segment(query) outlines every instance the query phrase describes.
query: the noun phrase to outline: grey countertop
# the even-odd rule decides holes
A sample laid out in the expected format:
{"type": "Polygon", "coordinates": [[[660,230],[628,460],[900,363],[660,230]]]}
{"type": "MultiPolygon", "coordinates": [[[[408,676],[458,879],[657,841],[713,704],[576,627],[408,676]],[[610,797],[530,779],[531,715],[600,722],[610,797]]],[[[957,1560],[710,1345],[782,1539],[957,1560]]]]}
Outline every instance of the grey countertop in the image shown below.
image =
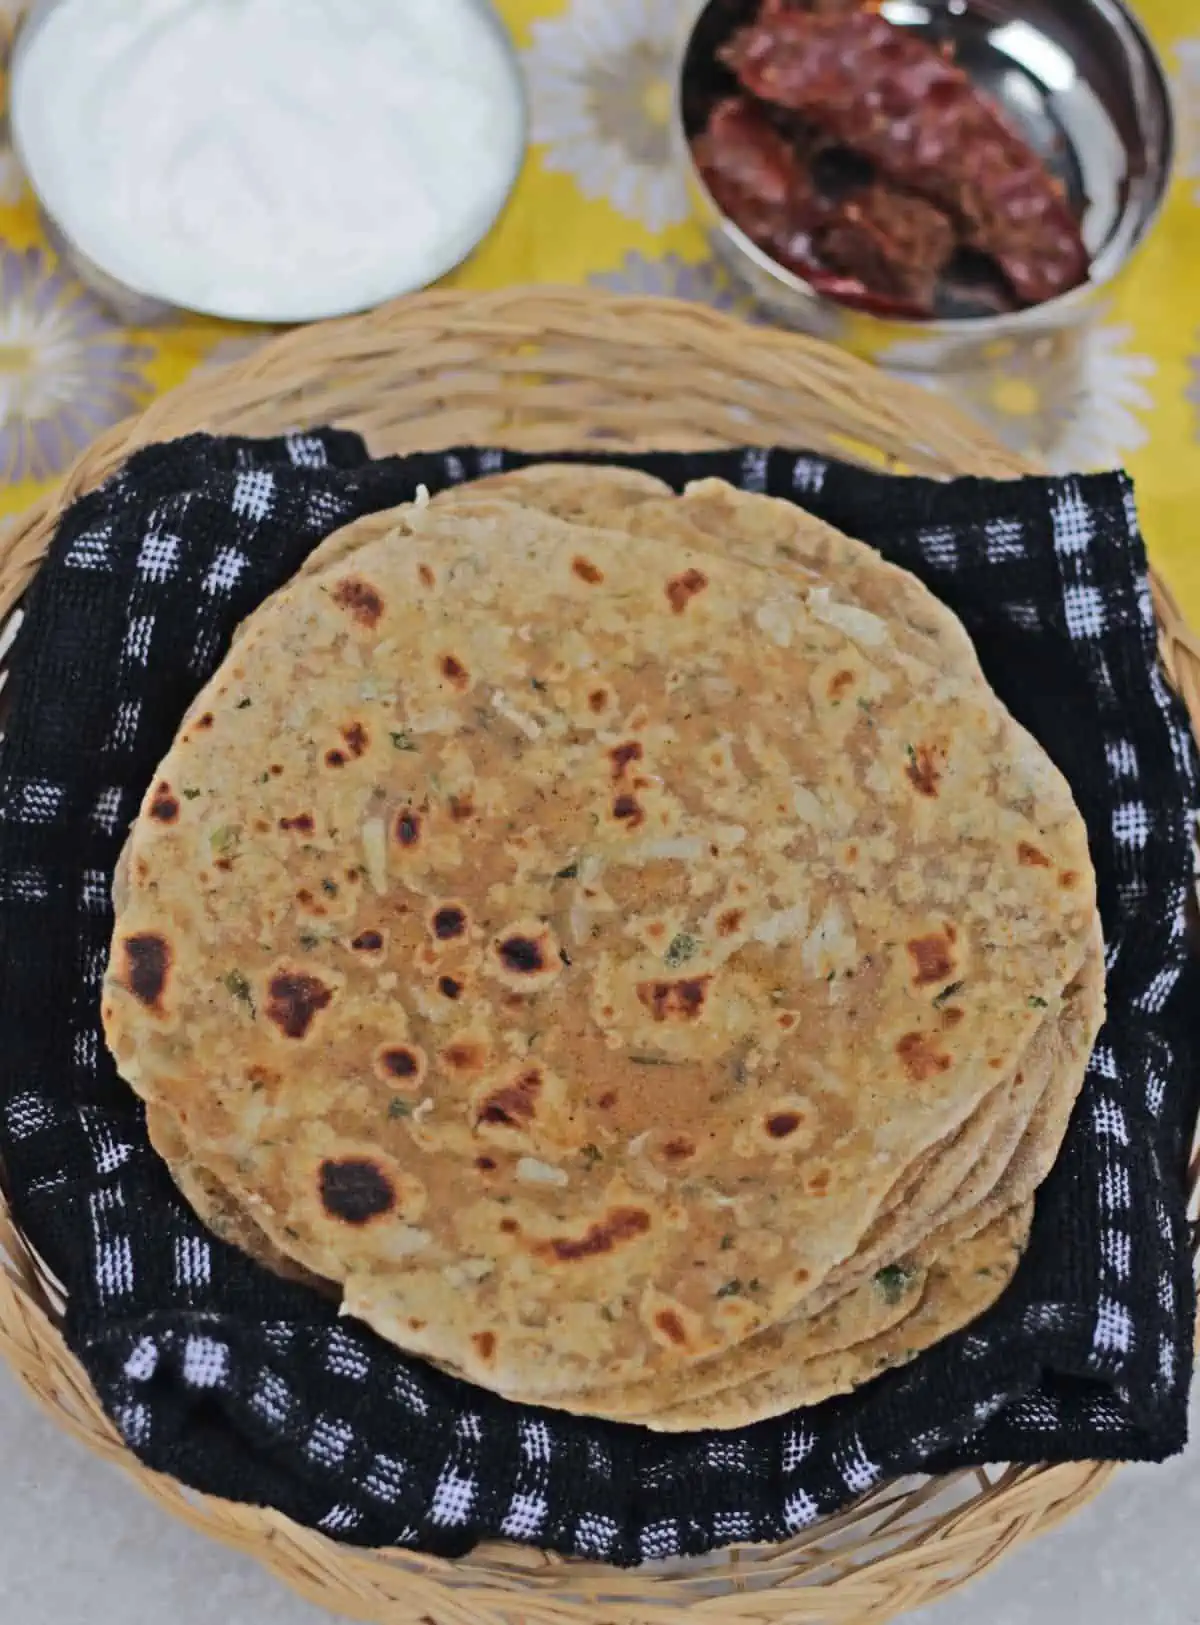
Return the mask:
{"type": "MultiPolygon", "coordinates": [[[[57,1430],[30,1402],[7,1371],[0,1373],[0,1617],[4,1625],[319,1625],[330,1618],[292,1596],[256,1566],[176,1524],[117,1473],[57,1430]]],[[[1063,1620],[1088,1625],[1200,1625],[1200,1445],[1164,1468],[1128,1468],[1095,1504],[1063,1528],[1027,1546],[951,1601],[909,1618],[913,1625],[1053,1625],[1063,1620]]],[[[1200,1403],[1193,1404],[1193,1430],[1200,1426],[1200,1403]]]]}

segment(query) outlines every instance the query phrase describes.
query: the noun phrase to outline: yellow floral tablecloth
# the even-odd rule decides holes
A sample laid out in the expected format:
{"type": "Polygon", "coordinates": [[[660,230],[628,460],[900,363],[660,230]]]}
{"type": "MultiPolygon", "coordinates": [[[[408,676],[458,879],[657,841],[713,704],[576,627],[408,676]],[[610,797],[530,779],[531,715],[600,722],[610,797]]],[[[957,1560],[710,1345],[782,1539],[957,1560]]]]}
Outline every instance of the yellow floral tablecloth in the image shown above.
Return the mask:
{"type": "MultiPolygon", "coordinates": [[[[735,308],[735,295],[711,261],[669,154],[670,64],[686,0],[496,0],[520,50],[530,97],[532,148],[515,195],[498,229],[450,283],[480,289],[527,281],[589,283],[606,289],[659,293],[735,308]]],[[[1062,469],[1124,464],[1135,474],[1150,548],[1200,627],[1200,542],[1192,528],[1200,516],[1200,0],[1141,0],[1140,12],[1163,51],[1175,83],[1181,126],[1181,170],[1163,221],[1121,289],[1085,336],[1080,362],[1066,381],[1059,370],[997,367],[968,389],[972,409],[1006,440],[1062,469]]],[[[7,141],[7,117],[0,125],[0,515],[19,511],[96,433],[201,366],[231,359],[262,340],[262,332],[199,319],[128,328],[57,264],[7,141]]],[[[24,0],[0,0],[0,47],[5,64],[24,0]]]]}

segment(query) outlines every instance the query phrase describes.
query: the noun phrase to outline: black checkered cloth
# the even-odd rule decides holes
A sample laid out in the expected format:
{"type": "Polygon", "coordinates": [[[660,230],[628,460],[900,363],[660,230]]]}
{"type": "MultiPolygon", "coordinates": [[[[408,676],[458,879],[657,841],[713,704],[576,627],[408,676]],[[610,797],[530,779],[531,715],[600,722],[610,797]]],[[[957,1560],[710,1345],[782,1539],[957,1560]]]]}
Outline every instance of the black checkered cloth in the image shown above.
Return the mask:
{"type": "Polygon", "coordinates": [[[966,623],[994,688],[1067,774],[1088,823],[1106,932],[1109,1011],[1060,1162],[1040,1195],[1030,1251],[1001,1303],[972,1328],[856,1394],[739,1432],[671,1437],[510,1404],[407,1358],[313,1292],[275,1278],[212,1237],[187,1208],[148,1142],[141,1108],[118,1076],[100,1035],[99,998],[111,930],[111,875],[128,826],[188,704],[225,655],[235,628],[333,529],[372,511],[530,459],[476,450],[371,462],[356,436],[318,432],[260,443],[197,437],[144,452],[67,514],[30,592],[12,655],[7,738],[0,752],[0,1146],[15,1217],[68,1291],[66,1335],[131,1449],[147,1464],[212,1494],[270,1506],[344,1541],[454,1555],[497,1535],[623,1566],[750,1540],[781,1541],[892,1476],[972,1462],[1165,1457],[1184,1444],[1194,1302],[1183,1171],[1195,1100],[1198,979],[1185,943],[1197,764],[1185,715],[1156,668],[1154,622],[1131,487],[1122,475],[943,484],[875,475],[809,455],[763,450],[629,460],[675,485],[710,474],[798,502],[918,574],[966,623]]]}

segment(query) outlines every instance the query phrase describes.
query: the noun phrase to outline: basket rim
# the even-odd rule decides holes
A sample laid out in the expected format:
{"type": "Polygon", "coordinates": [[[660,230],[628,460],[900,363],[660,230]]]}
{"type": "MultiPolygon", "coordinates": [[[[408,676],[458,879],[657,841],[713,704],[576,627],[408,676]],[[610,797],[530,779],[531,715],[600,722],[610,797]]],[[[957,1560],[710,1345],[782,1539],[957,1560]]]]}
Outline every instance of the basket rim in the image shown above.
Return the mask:
{"type": "MultiPolygon", "coordinates": [[[[43,1408],[191,1525],[251,1553],[319,1604],[369,1619],[432,1621],[451,1604],[460,1618],[471,1619],[457,1595],[489,1619],[645,1621],[647,1609],[668,1606],[715,1614],[721,1621],[878,1622],[949,1591],[993,1562],[1004,1550],[1061,1520],[1096,1495],[1118,1469],[1114,1464],[1082,1463],[1004,1469],[994,1485],[980,1469],[923,1481],[918,1508],[942,1490],[976,1484],[976,1495],[908,1536],[888,1507],[891,1486],[872,1491],[847,1512],[822,1521],[783,1545],[730,1547],[711,1560],[692,1560],[687,1575],[622,1570],[502,1542],[487,1542],[462,1559],[445,1560],[402,1549],[350,1549],[275,1512],[192,1492],[140,1465],[109,1422],[58,1329],[63,1305],[52,1276],[11,1220],[0,1171],[0,1250],[11,1257],[0,1271],[0,1352],[43,1408]],[[828,1576],[797,1584],[788,1563],[874,1510],[882,1519],[884,1550],[860,1565],[825,1557],[828,1576]],[[967,1572],[917,1584],[915,1555],[936,1553],[938,1561],[967,1572]],[[901,1530],[888,1550],[886,1535],[901,1530]]],[[[35,574],[58,516],[80,495],[99,484],[135,449],[170,435],[178,413],[198,429],[218,423],[310,369],[421,343],[430,327],[507,346],[536,342],[547,324],[574,337],[581,325],[601,342],[652,350],[670,344],[728,360],[756,345],[758,369],[785,391],[886,395],[899,423],[914,409],[930,440],[943,433],[962,463],[1002,477],[1038,472],[1035,464],[1008,451],[946,403],[812,338],[748,326],[718,311],[670,300],[538,287],[505,289],[490,295],[438,289],[374,311],[286,334],[218,372],[190,380],[98,438],[58,482],[0,534],[0,634],[35,574]]],[[[1200,644],[1166,583],[1151,570],[1162,663],[1200,735],[1200,644]]],[[[1200,1178],[1200,1124],[1188,1176],[1193,1198],[1200,1178]]],[[[340,426],[362,428],[353,412],[340,426]]]]}

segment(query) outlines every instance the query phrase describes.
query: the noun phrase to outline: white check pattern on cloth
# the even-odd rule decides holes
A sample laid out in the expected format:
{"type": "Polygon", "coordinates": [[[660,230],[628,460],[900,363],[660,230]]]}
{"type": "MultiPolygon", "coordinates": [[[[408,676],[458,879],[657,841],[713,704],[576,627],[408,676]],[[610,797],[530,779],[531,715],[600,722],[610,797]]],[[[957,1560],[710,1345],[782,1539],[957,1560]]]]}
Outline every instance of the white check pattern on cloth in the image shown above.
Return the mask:
{"type": "MultiPolygon", "coordinates": [[[[0,918],[27,922],[58,897],[71,947],[59,1067],[25,1066],[9,1086],[0,1050],[0,1144],[23,1191],[22,1221],[60,1262],[78,1312],[78,1349],[125,1439],[151,1464],[219,1493],[257,1496],[340,1539],[418,1546],[450,1555],[492,1535],[612,1562],[660,1561],[732,1541],[787,1538],[892,1475],[961,1460],[1032,1459],[1071,1446],[1081,1454],[1154,1453],[1156,1416],[1175,1416],[1187,1373],[1190,1291],[1182,1213],[1163,1172],[1174,1154],[1181,1059],[1164,1019],[1185,967],[1186,863],[1162,878],[1197,802],[1195,755],[1177,703],[1150,666],[1153,632],[1129,494],[1085,480],[1046,482],[1040,507],[1005,501],[976,524],[949,489],[905,519],[906,482],[885,483],[888,555],[918,572],[961,611],[970,631],[1054,643],[1061,672],[1087,701],[1097,779],[1085,810],[1113,892],[1106,958],[1123,1007],[1095,1051],[1068,1148],[1070,1195],[1047,1186],[1047,1202],[1086,1207],[1086,1222],[1058,1225],[1053,1241],[1078,1248],[1072,1294],[1037,1249],[992,1318],[887,1381],[903,1427],[890,1427],[872,1391],[744,1433],[675,1440],[503,1404],[402,1356],[306,1290],[268,1278],[202,1229],[174,1192],[103,1052],[96,1014],[110,922],[111,866],[157,760],[148,729],[168,739],[155,686],[171,677],[184,705],[219,660],[240,617],[280,582],[274,549],[297,547],[284,576],[328,533],[353,517],[523,461],[498,450],[465,450],[371,466],[336,437],[314,432],[262,447],[240,442],[184,443],[195,485],[147,503],[135,526],[120,517],[139,489],[136,464],[84,505],[56,563],[95,596],[121,577],[109,689],[78,691],[95,708],[86,776],[66,733],[54,767],[0,758],[0,918]],[[1155,921],[1154,954],[1143,947],[1148,919],[1155,921]]],[[[804,503],[834,522],[879,479],[815,457],[751,449],[700,461],[668,456],[645,465],[677,484],[707,472],[804,503]]],[[[0,1041],[10,1013],[0,984],[0,1041]]]]}

